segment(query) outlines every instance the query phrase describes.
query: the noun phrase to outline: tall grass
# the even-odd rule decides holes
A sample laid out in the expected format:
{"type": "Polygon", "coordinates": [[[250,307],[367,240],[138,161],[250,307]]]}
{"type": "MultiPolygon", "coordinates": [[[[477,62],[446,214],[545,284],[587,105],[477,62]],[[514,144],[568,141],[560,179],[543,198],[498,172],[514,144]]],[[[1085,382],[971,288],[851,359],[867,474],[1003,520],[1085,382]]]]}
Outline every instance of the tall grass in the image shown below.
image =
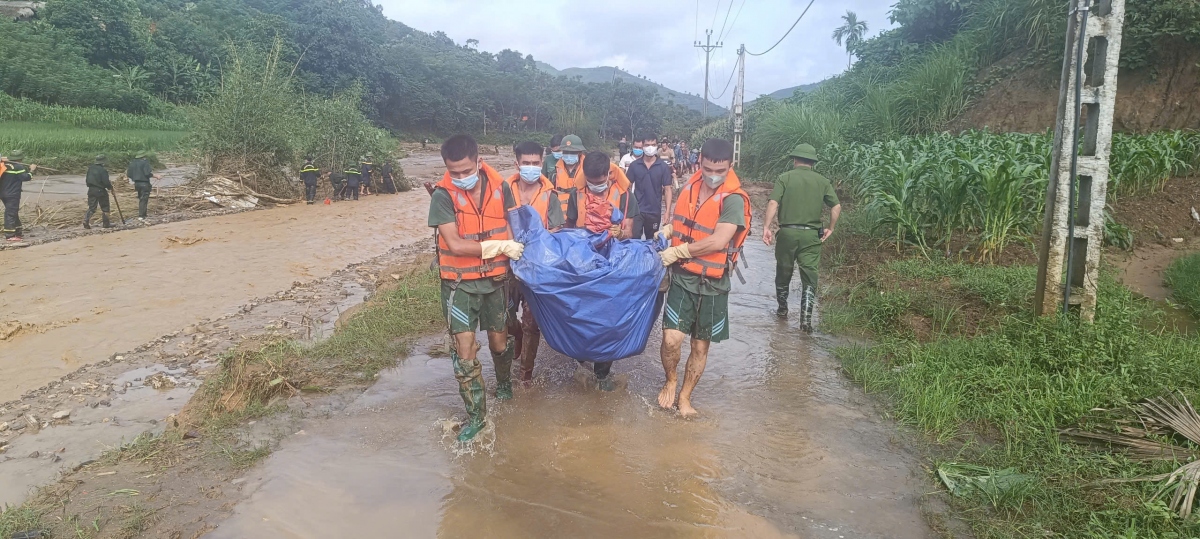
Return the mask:
{"type": "Polygon", "coordinates": [[[1179,258],[1170,264],[1165,274],[1165,282],[1172,290],[1172,298],[1194,315],[1200,318],[1200,252],[1179,258]]]}
{"type": "Polygon", "coordinates": [[[26,99],[14,98],[0,92],[0,122],[33,122],[48,123],[81,128],[112,130],[130,130],[185,131],[189,127],[182,114],[170,114],[166,117],[159,117],[126,113],[108,109],[72,107],[42,104],[26,99]]]}
{"type": "Polygon", "coordinates": [[[114,130],[69,127],[64,125],[25,122],[0,122],[0,147],[3,151],[24,150],[27,161],[63,171],[76,171],[90,164],[96,155],[105,153],[110,159],[110,164],[118,166],[126,162],[141,150],[168,151],[177,149],[189,133],[182,131],[164,131],[128,129],[114,130]]]}

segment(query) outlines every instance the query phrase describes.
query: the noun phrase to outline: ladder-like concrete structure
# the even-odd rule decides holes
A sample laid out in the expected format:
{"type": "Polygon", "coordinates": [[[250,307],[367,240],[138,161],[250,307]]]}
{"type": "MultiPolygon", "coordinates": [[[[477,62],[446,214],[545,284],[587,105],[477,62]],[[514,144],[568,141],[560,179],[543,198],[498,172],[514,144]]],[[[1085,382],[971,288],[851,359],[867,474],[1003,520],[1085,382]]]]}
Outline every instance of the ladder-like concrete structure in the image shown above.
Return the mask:
{"type": "Polygon", "coordinates": [[[1041,315],[1050,315],[1060,311],[1069,292],[1069,311],[1077,309],[1081,319],[1093,321],[1096,307],[1100,253],[1104,238],[1106,201],[1119,61],[1126,0],[1072,0],[1058,109],[1042,239],[1039,252],[1040,262],[1034,309],[1041,315]],[[1077,145],[1080,149],[1075,165],[1076,195],[1072,212],[1070,196],[1073,162],[1071,149],[1077,145]],[[1077,80],[1077,67],[1081,61],[1083,65],[1083,81],[1077,80]],[[1085,47],[1080,57],[1076,46],[1080,42],[1085,47]],[[1070,286],[1065,286],[1069,275],[1070,286]]]}

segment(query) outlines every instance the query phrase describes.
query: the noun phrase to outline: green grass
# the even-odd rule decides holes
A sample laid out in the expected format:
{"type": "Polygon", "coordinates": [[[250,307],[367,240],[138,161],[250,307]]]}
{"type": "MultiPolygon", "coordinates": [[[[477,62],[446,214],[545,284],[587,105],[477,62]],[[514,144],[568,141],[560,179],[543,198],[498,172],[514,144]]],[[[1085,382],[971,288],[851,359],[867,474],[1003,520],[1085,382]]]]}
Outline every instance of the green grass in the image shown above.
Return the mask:
{"type": "Polygon", "coordinates": [[[1090,486],[1095,480],[1165,472],[1171,465],[1152,466],[1065,443],[1058,438],[1059,429],[1087,422],[1094,409],[1116,407],[1179,390],[1193,397],[1200,395],[1200,341],[1164,329],[1162,312],[1107,278],[1102,283],[1095,325],[1059,318],[1035,318],[1024,311],[1035,278],[1030,267],[983,267],[919,260],[888,263],[832,310],[835,326],[871,328],[879,344],[845,346],[836,351],[846,371],[868,391],[882,394],[894,410],[892,417],[925,433],[933,443],[933,459],[967,463],[999,470],[1010,468],[1033,477],[1033,487],[1012,499],[954,498],[952,504],[979,538],[1056,537],[1196,537],[1200,530],[1197,520],[1180,521],[1151,499],[1159,485],[1149,484],[1090,486]],[[1015,312],[1001,317],[998,326],[973,337],[942,333],[929,342],[918,342],[898,323],[908,314],[930,315],[928,300],[951,292],[970,299],[977,309],[1015,312]],[[907,281],[909,288],[900,290],[893,281],[907,281]],[[913,289],[913,280],[924,284],[913,289]]]}
{"type": "Polygon", "coordinates": [[[1172,298],[1195,316],[1200,317],[1200,252],[1179,258],[1172,262],[1165,273],[1166,284],[1172,289],[1172,298]]]}
{"type": "Polygon", "coordinates": [[[0,122],[30,122],[52,124],[68,127],[109,130],[176,131],[186,131],[190,127],[180,112],[172,115],[176,118],[166,118],[147,115],[131,114],[108,109],[72,107],[42,104],[26,99],[14,98],[0,92],[0,122]]]}
{"type": "Polygon", "coordinates": [[[189,133],[183,131],[136,130],[132,129],[112,130],[74,127],[57,124],[22,122],[2,122],[0,126],[0,151],[24,150],[26,161],[57,169],[64,172],[85,169],[99,153],[108,156],[110,170],[123,170],[124,165],[140,150],[166,151],[176,150],[189,133]]]}

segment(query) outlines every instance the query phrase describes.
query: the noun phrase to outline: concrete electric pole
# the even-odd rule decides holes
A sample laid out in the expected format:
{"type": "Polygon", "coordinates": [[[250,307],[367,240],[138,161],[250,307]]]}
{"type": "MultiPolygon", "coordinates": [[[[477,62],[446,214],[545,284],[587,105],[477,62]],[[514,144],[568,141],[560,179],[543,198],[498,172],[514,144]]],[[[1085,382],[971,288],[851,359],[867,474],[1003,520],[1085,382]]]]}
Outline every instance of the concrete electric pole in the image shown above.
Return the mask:
{"type": "Polygon", "coordinates": [[[1100,252],[1104,235],[1106,194],[1108,181],[1118,69],[1126,0],[1072,0],[1060,90],[1060,96],[1039,258],[1039,268],[1034,310],[1042,316],[1077,309],[1081,319],[1091,321],[1095,316],[1100,252]],[[1090,69],[1084,70],[1091,57],[1090,69]]]}
{"type": "Polygon", "coordinates": [[[714,50],[722,47],[722,42],[712,43],[711,38],[713,33],[711,29],[706,30],[706,40],[704,44],[698,41],[694,41],[694,47],[700,48],[705,51],[705,75],[703,112],[703,116],[706,120],[709,100],[709,72],[711,53],[714,50]]]}
{"type": "Polygon", "coordinates": [[[734,149],[733,159],[732,163],[735,168],[739,165],[744,127],[744,116],[743,112],[744,100],[744,70],[746,49],[743,43],[738,50],[738,82],[734,90],[733,101],[731,111],[733,115],[734,149]]]}

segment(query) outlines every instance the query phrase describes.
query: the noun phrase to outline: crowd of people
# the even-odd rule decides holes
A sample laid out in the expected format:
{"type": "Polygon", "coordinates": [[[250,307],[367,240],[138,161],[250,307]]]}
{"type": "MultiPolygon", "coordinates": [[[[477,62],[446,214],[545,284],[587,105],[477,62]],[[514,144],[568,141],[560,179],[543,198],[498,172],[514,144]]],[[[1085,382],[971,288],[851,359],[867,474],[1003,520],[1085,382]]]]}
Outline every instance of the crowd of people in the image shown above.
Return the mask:
{"type": "MultiPolygon", "coordinates": [[[[506,179],[481,158],[477,142],[469,135],[456,135],[443,142],[440,152],[447,171],[431,191],[428,225],[436,230],[442,302],[452,341],[451,362],[468,417],[459,430],[458,441],[470,441],[485,427],[486,393],[475,332],[485,330],[496,377],[495,399],[512,400],[514,361],[522,383],[531,381],[541,336],[537,320],[510,270],[509,261],[521,259],[525,247],[515,239],[506,218],[508,211],[523,205],[531,206],[551,234],[565,228],[579,228],[621,239],[659,239],[669,245],[658,253],[669,277],[664,283],[663,335],[660,353],[665,378],[656,403],[685,417],[696,415],[691,398],[706,366],[711,345],[730,338],[728,310],[731,279],[752,223],[750,198],[733,168],[733,145],[726,140],[710,139],[694,152],[681,140],[677,149],[652,133],[620,142],[616,163],[606,151],[589,151],[577,135],[553,136],[548,149],[530,140],[513,146],[516,173],[506,179]],[[678,371],[684,339],[691,340],[682,382],[678,371]],[[688,174],[687,179],[677,187],[675,176],[688,174]]],[[[776,244],[778,317],[788,317],[788,293],[795,265],[800,264],[803,295],[801,328],[811,333],[820,244],[831,236],[841,209],[830,182],[815,172],[816,151],[803,144],[791,153],[795,169],[779,178],[772,193],[762,241],[776,244]],[[833,209],[828,229],[821,226],[825,207],[833,209]]],[[[599,390],[613,391],[612,363],[574,358],[582,364],[591,363],[599,390]]]]}

